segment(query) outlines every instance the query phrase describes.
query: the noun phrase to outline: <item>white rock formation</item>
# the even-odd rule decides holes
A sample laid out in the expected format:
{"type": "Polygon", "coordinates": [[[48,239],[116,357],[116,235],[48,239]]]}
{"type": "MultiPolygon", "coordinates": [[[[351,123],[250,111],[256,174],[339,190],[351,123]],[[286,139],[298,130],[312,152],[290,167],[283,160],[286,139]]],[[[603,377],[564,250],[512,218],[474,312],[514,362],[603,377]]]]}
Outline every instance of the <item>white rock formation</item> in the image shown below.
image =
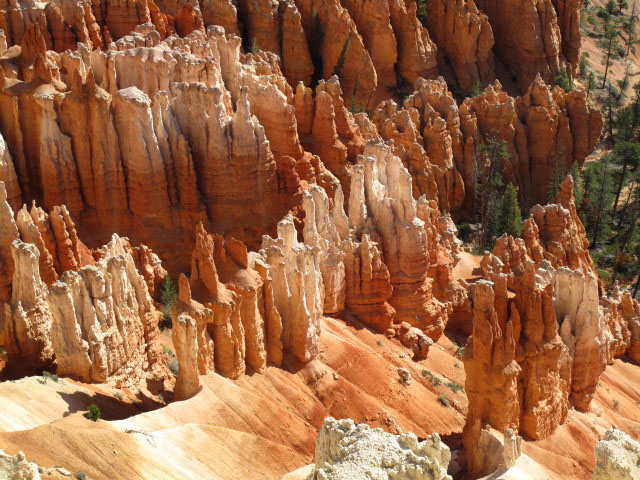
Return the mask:
{"type": "Polygon", "coordinates": [[[27,461],[23,452],[20,452],[13,456],[5,454],[1,449],[0,452],[0,480],[41,480],[37,464],[27,461]]]}
{"type": "Polygon", "coordinates": [[[273,280],[274,303],[281,316],[282,322],[282,343],[284,348],[290,350],[300,361],[307,362],[317,355],[320,330],[320,317],[323,311],[324,301],[324,289],[320,265],[320,256],[319,249],[310,247],[297,241],[297,232],[290,214],[277,224],[278,239],[264,236],[261,253],[268,268],[270,276],[273,280]]]}
{"type": "Polygon", "coordinates": [[[315,469],[307,480],[388,480],[450,480],[451,478],[446,472],[451,456],[449,448],[442,443],[436,432],[420,443],[413,433],[394,435],[383,432],[380,428],[372,429],[366,424],[356,424],[350,419],[336,420],[328,416],[324,421],[323,425],[316,438],[315,469]]]}
{"type": "Polygon", "coordinates": [[[630,480],[640,478],[640,442],[635,441],[629,436],[623,432],[614,428],[610,427],[602,440],[596,443],[595,450],[595,465],[592,480],[630,480]]]}

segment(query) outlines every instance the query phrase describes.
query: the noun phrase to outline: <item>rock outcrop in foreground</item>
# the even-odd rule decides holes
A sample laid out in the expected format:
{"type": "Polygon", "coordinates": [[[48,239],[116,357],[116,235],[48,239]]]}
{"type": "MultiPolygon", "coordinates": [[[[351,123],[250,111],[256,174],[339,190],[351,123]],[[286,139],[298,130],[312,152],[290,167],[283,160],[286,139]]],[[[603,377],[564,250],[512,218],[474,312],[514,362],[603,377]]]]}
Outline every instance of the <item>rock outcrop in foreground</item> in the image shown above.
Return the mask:
{"type": "Polygon", "coordinates": [[[26,460],[24,453],[20,452],[13,456],[5,454],[1,449],[0,451],[0,479],[13,480],[40,480],[41,478],[37,464],[26,460]]]}
{"type": "Polygon", "coordinates": [[[595,465],[592,480],[630,480],[640,478],[640,443],[634,440],[622,431],[610,427],[602,440],[596,443],[595,450],[595,465]]]}
{"type": "Polygon", "coordinates": [[[336,420],[332,418],[326,418],[316,438],[315,469],[308,480],[390,480],[404,478],[418,480],[448,480],[452,478],[446,473],[451,456],[450,450],[440,439],[437,432],[420,442],[413,433],[397,435],[386,433],[380,429],[371,429],[367,424],[356,424],[350,419],[336,420]]]}

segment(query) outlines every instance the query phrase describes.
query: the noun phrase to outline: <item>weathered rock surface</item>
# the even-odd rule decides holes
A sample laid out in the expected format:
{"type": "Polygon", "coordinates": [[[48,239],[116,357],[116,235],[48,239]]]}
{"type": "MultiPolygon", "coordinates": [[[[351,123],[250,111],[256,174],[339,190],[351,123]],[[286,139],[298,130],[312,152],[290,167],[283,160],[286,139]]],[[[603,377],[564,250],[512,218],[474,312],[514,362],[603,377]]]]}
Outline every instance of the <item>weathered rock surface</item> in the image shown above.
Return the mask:
{"type": "Polygon", "coordinates": [[[491,26],[486,15],[478,9],[473,0],[439,0],[426,3],[426,18],[429,30],[438,48],[442,49],[450,61],[461,91],[471,92],[476,85],[485,86],[495,79],[493,53],[494,40],[491,26]]]}
{"type": "Polygon", "coordinates": [[[593,473],[592,480],[630,480],[640,476],[640,442],[635,441],[627,434],[619,430],[610,427],[602,440],[596,443],[595,450],[595,465],[593,473]]]}
{"type": "Polygon", "coordinates": [[[343,480],[411,478],[418,480],[444,480],[452,478],[446,473],[451,456],[449,449],[436,433],[421,441],[412,433],[397,435],[386,433],[379,429],[371,429],[367,424],[356,424],[350,419],[338,420],[326,418],[316,438],[315,469],[309,478],[328,480],[343,480]]]}
{"type": "Polygon", "coordinates": [[[24,453],[20,452],[13,456],[6,454],[0,449],[0,478],[11,480],[41,480],[37,464],[27,461],[24,453]]]}
{"type": "Polygon", "coordinates": [[[9,214],[3,219],[2,230],[14,233],[2,239],[2,251],[11,250],[12,262],[4,264],[11,278],[5,289],[11,296],[3,300],[0,310],[0,343],[7,352],[9,366],[15,364],[18,371],[38,368],[54,364],[58,374],[89,382],[113,382],[119,385],[135,383],[158,366],[157,335],[157,314],[147,288],[146,280],[137,270],[128,240],[114,235],[109,243],[93,253],[77,239],[73,223],[65,207],[56,208],[47,216],[43,210],[34,205],[29,216],[25,207],[19,212],[17,228],[8,204],[4,200],[4,211],[9,214]],[[49,282],[43,281],[42,266],[49,269],[49,282]],[[42,264],[41,257],[47,255],[49,262],[42,264]]]}

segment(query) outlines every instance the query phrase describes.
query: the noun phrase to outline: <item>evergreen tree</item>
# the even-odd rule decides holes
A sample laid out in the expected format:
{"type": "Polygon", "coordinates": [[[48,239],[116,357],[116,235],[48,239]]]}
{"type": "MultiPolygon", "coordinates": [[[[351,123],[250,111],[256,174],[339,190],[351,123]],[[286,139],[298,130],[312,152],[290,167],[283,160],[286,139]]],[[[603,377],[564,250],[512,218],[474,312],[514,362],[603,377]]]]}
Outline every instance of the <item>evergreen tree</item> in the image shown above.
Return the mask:
{"type": "Polygon", "coordinates": [[[313,7],[311,15],[311,28],[309,34],[309,43],[308,41],[312,61],[314,68],[314,72],[312,80],[312,86],[315,86],[322,77],[322,71],[323,65],[321,51],[323,43],[324,35],[320,18],[317,9],[313,7]]]}
{"type": "Polygon", "coordinates": [[[177,295],[176,288],[169,275],[167,275],[162,285],[160,301],[162,305],[162,318],[158,325],[161,331],[172,326],[171,309],[177,295]]]}
{"type": "Polygon", "coordinates": [[[601,161],[592,163],[586,168],[584,173],[585,185],[585,210],[587,222],[586,226],[587,233],[591,235],[591,247],[596,248],[601,239],[606,235],[611,223],[611,208],[613,197],[612,192],[609,163],[610,161],[610,155],[608,154],[603,156],[601,161]]]}
{"type": "Polygon", "coordinates": [[[618,0],[616,1],[618,8],[618,13],[621,14],[623,10],[624,8],[625,10],[628,6],[628,4],[626,0],[618,0]]]}
{"type": "Polygon", "coordinates": [[[416,6],[417,7],[416,12],[416,16],[420,22],[424,25],[426,24],[426,18],[427,14],[426,9],[426,1],[428,0],[415,0],[416,6]]]}
{"type": "Polygon", "coordinates": [[[601,88],[604,89],[607,83],[607,77],[611,65],[617,58],[616,52],[618,46],[618,42],[617,38],[618,34],[617,27],[607,20],[603,24],[603,38],[598,43],[598,47],[602,50],[605,61],[605,69],[601,88]]]}
{"type": "Polygon", "coordinates": [[[500,230],[499,234],[505,233],[514,237],[519,237],[522,230],[522,218],[518,200],[517,190],[513,184],[509,183],[506,187],[501,200],[500,225],[500,230]]]}
{"type": "Polygon", "coordinates": [[[477,249],[482,252],[490,247],[497,233],[500,229],[499,222],[500,209],[501,205],[500,192],[503,182],[501,171],[502,161],[508,157],[505,141],[489,138],[484,144],[480,146],[479,151],[485,164],[480,168],[476,181],[476,194],[478,201],[478,210],[480,217],[480,227],[478,232],[477,249]]]}
{"type": "Polygon", "coordinates": [[[616,163],[622,164],[622,172],[620,173],[615,194],[615,198],[613,206],[613,211],[616,212],[618,208],[618,204],[621,192],[627,179],[627,171],[630,166],[635,170],[640,162],[640,144],[625,141],[617,143],[614,147],[613,153],[616,163]]]}
{"type": "Polygon", "coordinates": [[[571,83],[568,75],[566,70],[563,66],[560,70],[560,74],[553,80],[552,87],[557,85],[561,87],[565,92],[570,92],[572,89],[571,83]]]}
{"type": "Polygon", "coordinates": [[[567,170],[564,158],[565,150],[564,145],[560,145],[554,160],[548,190],[547,200],[552,201],[560,191],[560,186],[566,176],[567,170]]]}
{"type": "Polygon", "coordinates": [[[634,238],[637,231],[637,224],[640,219],[640,187],[636,187],[633,191],[629,192],[629,196],[633,198],[633,206],[627,211],[627,215],[622,224],[625,227],[620,231],[616,237],[616,252],[612,282],[613,285],[618,277],[619,272],[621,268],[621,259],[623,255],[627,255],[629,249],[635,247],[634,240],[637,244],[637,238],[634,238]]]}
{"type": "Polygon", "coordinates": [[[637,39],[635,25],[635,17],[629,17],[623,24],[623,30],[627,36],[626,41],[625,56],[628,56],[632,47],[637,43],[637,39]]]}
{"type": "Polygon", "coordinates": [[[350,41],[350,34],[348,34],[345,40],[340,54],[337,61],[336,65],[334,69],[333,75],[336,75],[340,80],[342,79],[344,63],[345,63],[346,56],[350,41]]]}
{"type": "Polygon", "coordinates": [[[256,55],[260,52],[260,48],[255,37],[253,37],[252,40],[250,49],[250,53],[254,54],[252,55],[256,55]]]}
{"type": "Polygon", "coordinates": [[[471,97],[476,97],[482,95],[483,91],[481,82],[478,79],[474,84],[472,90],[470,94],[471,97]]]}

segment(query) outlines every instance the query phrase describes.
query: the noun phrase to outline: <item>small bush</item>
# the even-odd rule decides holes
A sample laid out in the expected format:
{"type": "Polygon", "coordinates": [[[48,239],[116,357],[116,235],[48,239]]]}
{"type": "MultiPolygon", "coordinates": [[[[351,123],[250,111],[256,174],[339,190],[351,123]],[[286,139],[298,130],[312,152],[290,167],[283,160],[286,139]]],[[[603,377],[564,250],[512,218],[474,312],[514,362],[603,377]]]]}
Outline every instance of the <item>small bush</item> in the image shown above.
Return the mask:
{"type": "Polygon", "coordinates": [[[44,380],[50,380],[57,383],[59,381],[59,377],[58,376],[47,371],[43,371],[42,373],[42,377],[46,379],[44,380]]]}
{"type": "Polygon", "coordinates": [[[167,366],[168,368],[174,376],[178,376],[179,366],[178,360],[175,357],[170,359],[167,362],[167,366]]]}
{"type": "Polygon", "coordinates": [[[449,400],[448,399],[445,395],[442,394],[438,396],[437,399],[442,405],[448,408],[450,404],[449,400]]]}
{"type": "Polygon", "coordinates": [[[459,392],[457,391],[462,391],[464,390],[462,386],[453,381],[449,381],[451,382],[446,383],[446,386],[455,393],[459,392]]]}
{"type": "Polygon", "coordinates": [[[560,74],[553,80],[552,87],[557,85],[561,87],[565,92],[570,92],[572,89],[571,83],[569,77],[565,68],[560,68],[560,74]]]}
{"type": "Polygon", "coordinates": [[[162,353],[171,357],[175,357],[175,353],[169,348],[167,346],[163,346],[162,349],[162,353]]]}
{"type": "Polygon", "coordinates": [[[254,55],[258,55],[258,54],[261,50],[257,42],[257,40],[254,36],[251,43],[250,52],[254,55]]]}
{"type": "Polygon", "coordinates": [[[124,398],[121,392],[117,391],[116,390],[113,394],[114,397],[120,401],[123,401],[124,398]]]}
{"type": "Polygon", "coordinates": [[[86,418],[94,422],[97,422],[101,417],[101,412],[98,406],[94,404],[92,404],[88,406],[87,410],[88,411],[83,414],[85,418],[86,418]]]}
{"type": "Polygon", "coordinates": [[[616,411],[618,411],[620,407],[620,403],[617,399],[613,401],[613,409],[616,411]]]}
{"type": "Polygon", "coordinates": [[[427,370],[422,370],[422,375],[430,381],[433,386],[437,386],[441,384],[442,383],[441,379],[436,376],[429,371],[427,370]]]}
{"type": "Polygon", "coordinates": [[[74,475],[77,480],[84,480],[86,479],[86,475],[82,472],[76,472],[75,475],[74,475]]]}

